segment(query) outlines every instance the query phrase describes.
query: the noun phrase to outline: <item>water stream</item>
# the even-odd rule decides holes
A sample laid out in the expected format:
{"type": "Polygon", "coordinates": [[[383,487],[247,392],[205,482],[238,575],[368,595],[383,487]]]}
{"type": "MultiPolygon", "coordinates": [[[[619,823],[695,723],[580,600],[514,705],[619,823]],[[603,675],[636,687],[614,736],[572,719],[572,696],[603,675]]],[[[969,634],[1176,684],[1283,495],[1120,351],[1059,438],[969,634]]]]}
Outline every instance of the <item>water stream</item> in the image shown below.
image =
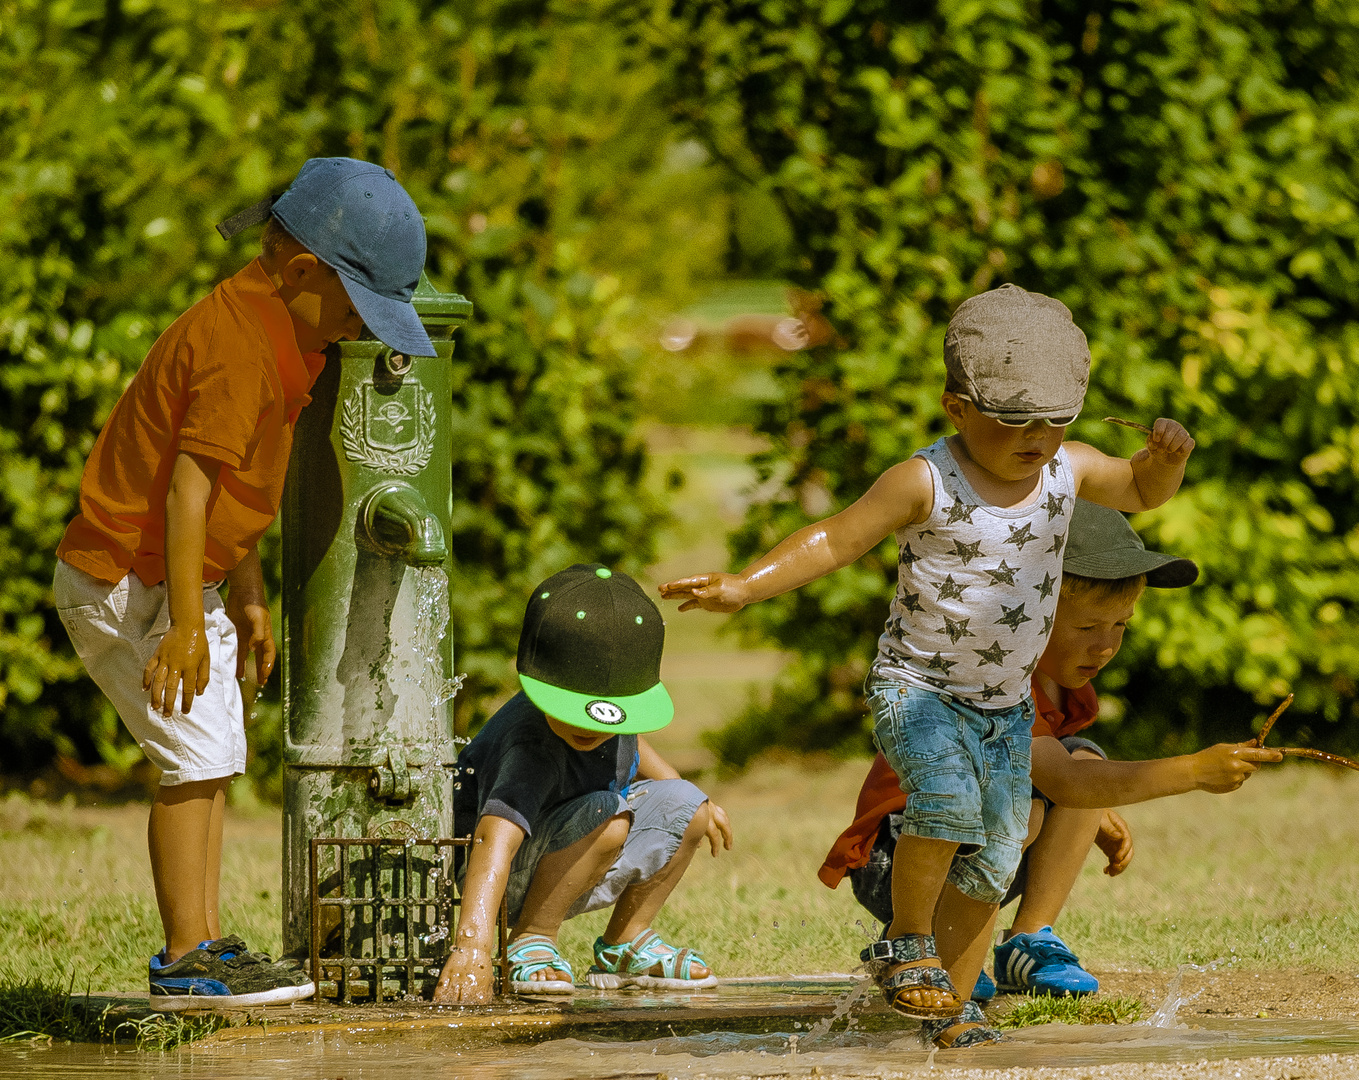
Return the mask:
{"type": "Polygon", "coordinates": [[[411,646],[414,671],[405,665],[404,681],[413,684],[421,697],[434,709],[455,697],[463,682],[462,676],[447,680],[443,674],[442,643],[447,634],[450,616],[449,581],[443,567],[419,567],[415,571],[415,629],[411,646]]]}

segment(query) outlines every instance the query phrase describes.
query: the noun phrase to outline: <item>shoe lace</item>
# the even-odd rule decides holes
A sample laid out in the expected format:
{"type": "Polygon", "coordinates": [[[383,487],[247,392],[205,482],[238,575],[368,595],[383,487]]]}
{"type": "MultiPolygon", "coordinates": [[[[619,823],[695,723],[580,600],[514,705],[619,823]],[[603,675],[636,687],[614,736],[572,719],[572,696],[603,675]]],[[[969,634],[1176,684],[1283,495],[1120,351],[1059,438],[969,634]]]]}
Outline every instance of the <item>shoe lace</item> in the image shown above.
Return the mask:
{"type": "Polygon", "coordinates": [[[232,936],[218,940],[212,943],[208,950],[216,955],[220,961],[237,966],[256,964],[270,964],[273,960],[266,954],[250,951],[239,937],[232,936]]]}
{"type": "Polygon", "coordinates": [[[1041,965],[1056,962],[1080,966],[1078,958],[1064,942],[1056,938],[1033,940],[1026,943],[1023,951],[1034,957],[1041,965]]]}

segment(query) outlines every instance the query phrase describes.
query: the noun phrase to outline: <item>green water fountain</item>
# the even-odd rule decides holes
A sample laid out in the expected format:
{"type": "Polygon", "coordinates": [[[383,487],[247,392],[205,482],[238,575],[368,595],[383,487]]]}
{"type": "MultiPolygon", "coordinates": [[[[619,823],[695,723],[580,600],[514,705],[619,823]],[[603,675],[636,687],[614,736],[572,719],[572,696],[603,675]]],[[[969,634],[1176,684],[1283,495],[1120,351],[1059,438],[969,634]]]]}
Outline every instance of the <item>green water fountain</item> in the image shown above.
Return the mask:
{"type": "Polygon", "coordinates": [[[429,980],[434,949],[419,947],[445,935],[452,901],[448,849],[424,843],[453,837],[452,800],[457,752],[452,721],[452,636],[448,629],[447,569],[451,503],[451,362],[454,330],[468,319],[473,306],[462,296],[437,292],[423,275],[412,301],[439,355],[409,358],[372,339],[336,343],[297,426],[282,509],[283,621],[284,954],[314,963],[319,955],[346,958],[319,973],[318,984],[346,1000],[418,993],[429,980]]]}

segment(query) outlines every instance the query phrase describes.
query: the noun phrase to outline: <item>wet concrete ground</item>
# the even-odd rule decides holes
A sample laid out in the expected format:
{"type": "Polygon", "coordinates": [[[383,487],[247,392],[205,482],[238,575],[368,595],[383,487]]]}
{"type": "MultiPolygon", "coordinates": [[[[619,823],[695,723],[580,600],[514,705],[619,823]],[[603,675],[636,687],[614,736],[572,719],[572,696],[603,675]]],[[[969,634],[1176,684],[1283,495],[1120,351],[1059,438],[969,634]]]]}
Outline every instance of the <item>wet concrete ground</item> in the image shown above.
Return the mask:
{"type": "MultiPolygon", "coordinates": [[[[846,998],[858,984],[848,977],[726,981],[715,990],[691,995],[581,990],[570,1000],[508,1000],[483,1009],[445,1009],[423,1002],[341,1008],[311,1003],[252,1011],[247,1023],[163,1055],[92,1046],[0,1046],[0,1078],[21,1075],[30,1080],[83,1080],[85,1076],[206,1078],[287,1077],[291,1080],[361,1080],[370,1076],[466,1077],[475,1080],[569,1080],[574,1077],[651,1080],[766,1078],[914,1078],[946,1074],[953,1080],[1359,1080],[1359,979],[1335,974],[1238,972],[1184,972],[1176,1016],[1165,1025],[1045,1026],[1009,1032],[1004,1043],[975,1050],[931,1052],[918,1041],[915,1024],[887,1012],[876,992],[866,987],[848,1030],[843,1017],[846,998]]],[[[1150,1014],[1164,1002],[1173,972],[1099,972],[1104,994],[1140,996],[1150,1014]]],[[[111,1003],[131,1017],[144,1014],[145,999],[107,995],[90,1004],[111,1003]]],[[[991,1012],[1001,1014],[1012,999],[1001,997],[991,1012]]]]}
{"type": "MultiPolygon", "coordinates": [[[[468,1030],[563,1032],[578,1029],[680,1025],[711,1030],[723,1024],[750,1027],[765,1019],[776,1024],[811,1023],[829,1016],[856,982],[848,975],[757,979],[726,979],[713,991],[691,994],[596,990],[581,986],[573,997],[507,998],[481,1009],[444,1008],[422,1001],[346,1006],[308,1001],[289,1006],[250,1010],[246,1015],[267,1021],[267,1033],[274,1036],[305,1029],[372,1031],[441,1027],[468,1030]]],[[[1185,971],[1181,979],[1178,1019],[1202,1018],[1334,1020],[1359,1021],[1359,976],[1298,971],[1248,972],[1227,968],[1208,972],[1185,971]]],[[[1153,1011],[1163,1002],[1174,972],[1097,971],[1103,996],[1137,996],[1153,1011]]],[[[95,994],[92,1003],[112,1004],[131,1018],[146,1014],[146,998],[133,995],[95,994]]],[[[893,1019],[873,992],[853,1012],[867,1021],[893,1019]]],[[[244,1027],[225,1030],[216,1039],[259,1037],[262,1030],[244,1027]]],[[[1012,998],[1002,995],[987,1010],[994,1015],[1003,1012],[1012,998]]]]}

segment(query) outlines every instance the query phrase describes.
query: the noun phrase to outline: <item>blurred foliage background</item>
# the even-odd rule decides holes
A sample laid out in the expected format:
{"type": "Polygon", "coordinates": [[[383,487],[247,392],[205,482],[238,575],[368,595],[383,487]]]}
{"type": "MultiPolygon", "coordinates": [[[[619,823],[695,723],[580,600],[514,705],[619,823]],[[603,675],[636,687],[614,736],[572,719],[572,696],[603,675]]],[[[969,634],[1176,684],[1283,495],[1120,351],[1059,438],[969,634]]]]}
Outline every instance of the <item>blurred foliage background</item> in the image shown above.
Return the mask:
{"type": "MultiPolygon", "coordinates": [[[[1242,723],[1292,687],[1289,738],[1339,750],[1357,747],[1359,451],[1355,142],[1359,137],[1359,10],[1340,0],[938,0],[910,7],[883,0],[465,0],[251,0],[0,0],[0,254],[0,758],[6,771],[38,770],[54,758],[125,771],[138,754],[82,671],[51,608],[52,553],[74,506],[80,468],[105,415],[161,328],[254,255],[255,231],[223,244],[211,225],[288,182],[307,156],[349,154],[392,167],[427,215],[431,278],[477,305],[458,345],[453,598],[458,669],[472,676],[458,703],[460,725],[475,724],[510,684],[523,595],[535,581],[577,557],[637,570],[650,561],[665,503],[646,479],[642,419],[752,424],[767,440],[759,498],[732,542],[733,567],[861,494],[880,471],[943,433],[941,337],[952,309],[966,296],[1009,280],[1063,298],[1091,340],[1093,389],[1071,436],[1128,455],[1136,439],[1097,418],[1176,416],[1199,440],[1184,492],[1135,523],[1148,541],[1201,562],[1200,586],[1144,600],[1140,628],[1101,683],[1107,714],[1095,736],[1127,755],[1173,752],[1247,734],[1242,723]],[[663,315],[698,304],[716,282],[786,281],[817,301],[836,332],[827,344],[784,355],[751,404],[652,346],[663,315]]],[[[850,568],[738,616],[741,633],[798,654],[769,700],[755,702],[711,740],[722,761],[738,766],[768,746],[856,753],[868,747],[859,689],[895,583],[891,542],[850,568]]],[[[276,682],[256,711],[252,772],[267,792],[278,754],[276,682]]]]}

